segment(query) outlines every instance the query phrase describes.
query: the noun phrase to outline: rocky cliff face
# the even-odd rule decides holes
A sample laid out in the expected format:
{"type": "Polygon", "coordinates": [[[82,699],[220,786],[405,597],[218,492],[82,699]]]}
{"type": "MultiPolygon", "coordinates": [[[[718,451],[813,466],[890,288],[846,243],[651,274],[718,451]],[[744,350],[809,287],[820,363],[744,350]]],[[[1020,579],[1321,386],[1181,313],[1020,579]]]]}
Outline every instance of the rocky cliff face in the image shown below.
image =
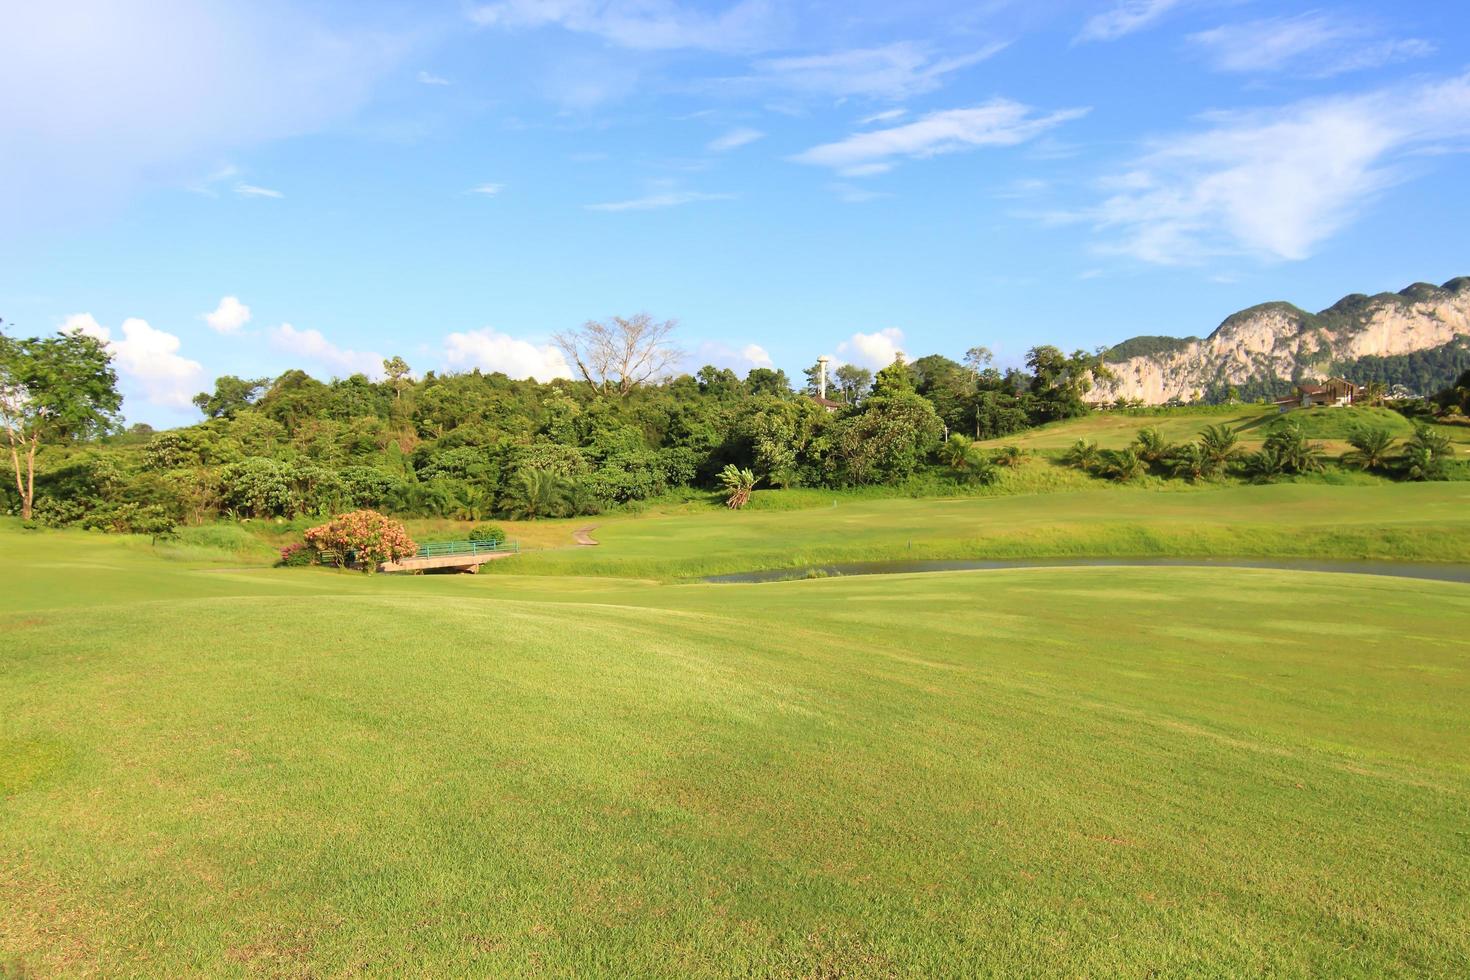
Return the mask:
{"type": "Polygon", "coordinates": [[[1401,355],[1441,347],[1470,334],[1470,277],[1461,277],[1438,287],[1420,282],[1396,294],[1353,295],[1314,315],[1287,303],[1268,303],[1233,314],[1205,339],[1137,338],[1113,348],[1106,357],[1117,380],[1100,382],[1091,396],[1096,400],[1139,399],[1148,404],[1160,404],[1175,398],[1188,401],[1206,393],[1254,383],[1282,384],[1326,375],[1332,364],[1365,356],[1401,355]]]}

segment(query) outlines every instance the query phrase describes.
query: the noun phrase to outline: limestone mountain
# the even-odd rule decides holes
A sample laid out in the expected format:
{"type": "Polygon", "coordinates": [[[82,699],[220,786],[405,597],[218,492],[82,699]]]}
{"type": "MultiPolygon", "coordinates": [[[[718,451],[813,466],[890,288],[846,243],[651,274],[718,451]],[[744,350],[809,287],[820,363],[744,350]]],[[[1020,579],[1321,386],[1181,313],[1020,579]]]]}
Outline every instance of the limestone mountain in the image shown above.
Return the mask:
{"type": "Polygon", "coordinates": [[[1221,400],[1232,387],[1245,399],[1286,393],[1294,383],[1339,374],[1359,383],[1374,381],[1403,385],[1418,394],[1429,394],[1448,384],[1470,364],[1470,277],[1459,277],[1439,286],[1419,282],[1398,293],[1353,294],[1315,315],[1286,302],[1265,303],[1233,314],[1205,338],[1135,337],[1108,350],[1103,357],[1116,379],[1099,383],[1092,396],[1097,400],[1136,399],[1152,405],[1174,400],[1221,400]]]}

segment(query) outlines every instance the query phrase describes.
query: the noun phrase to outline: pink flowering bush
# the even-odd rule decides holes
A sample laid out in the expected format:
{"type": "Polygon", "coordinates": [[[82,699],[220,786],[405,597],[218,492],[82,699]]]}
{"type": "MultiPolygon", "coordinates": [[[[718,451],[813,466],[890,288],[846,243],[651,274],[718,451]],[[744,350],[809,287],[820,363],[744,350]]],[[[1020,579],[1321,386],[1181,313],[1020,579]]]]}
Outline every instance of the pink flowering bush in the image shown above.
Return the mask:
{"type": "Polygon", "coordinates": [[[402,524],[372,510],[360,510],[336,516],[326,524],[306,530],[306,543],[332,563],[341,566],[352,556],[362,571],[369,573],[376,571],[378,564],[414,556],[418,548],[402,524]]]}

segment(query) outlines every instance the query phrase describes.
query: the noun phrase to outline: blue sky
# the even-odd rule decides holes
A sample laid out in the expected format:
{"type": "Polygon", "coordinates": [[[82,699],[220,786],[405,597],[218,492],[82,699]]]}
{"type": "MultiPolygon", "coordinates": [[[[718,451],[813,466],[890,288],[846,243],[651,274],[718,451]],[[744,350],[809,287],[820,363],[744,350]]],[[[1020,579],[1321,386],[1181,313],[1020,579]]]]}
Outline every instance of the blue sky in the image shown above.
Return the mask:
{"type": "Polygon", "coordinates": [[[1008,364],[1037,342],[1091,348],[1143,333],[1204,334],[1235,309],[1274,298],[1317,309],[1344,295],[1470,274],[1470,5],[1439,0],[1295,3],[1266,0],[973,0],[966,2],[578,0],[388,3],[55,0],[0,9],[0,314],[16,333],[38,333],[68,325],[106,336],[116,352],[130,419],[168,425],[197,418],[187,399],[219,374],[268,375],[297,365],[323,377],[376,368],[383,355],[402,354],[417,371],[479,367],[544,378],[565,369],[546,341],[551,332],[618,312],[677,318],[690,365],[803,367],[824,353],[862,364],[988,344],[1008,364]]]}

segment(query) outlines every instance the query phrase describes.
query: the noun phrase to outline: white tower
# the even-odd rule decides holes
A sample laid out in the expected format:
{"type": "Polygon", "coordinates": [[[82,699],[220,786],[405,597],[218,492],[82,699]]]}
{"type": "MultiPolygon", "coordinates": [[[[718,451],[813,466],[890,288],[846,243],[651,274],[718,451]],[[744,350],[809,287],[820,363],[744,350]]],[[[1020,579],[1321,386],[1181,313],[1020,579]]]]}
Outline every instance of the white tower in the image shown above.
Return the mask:
{"type": "Polygon", "coordinates": [[[827,392],[827,366],[831,360],[830,356],[823,355],[818,358],[819,372],[818,382],[819,392],[819,397],[825,400],[827,392]]]}

